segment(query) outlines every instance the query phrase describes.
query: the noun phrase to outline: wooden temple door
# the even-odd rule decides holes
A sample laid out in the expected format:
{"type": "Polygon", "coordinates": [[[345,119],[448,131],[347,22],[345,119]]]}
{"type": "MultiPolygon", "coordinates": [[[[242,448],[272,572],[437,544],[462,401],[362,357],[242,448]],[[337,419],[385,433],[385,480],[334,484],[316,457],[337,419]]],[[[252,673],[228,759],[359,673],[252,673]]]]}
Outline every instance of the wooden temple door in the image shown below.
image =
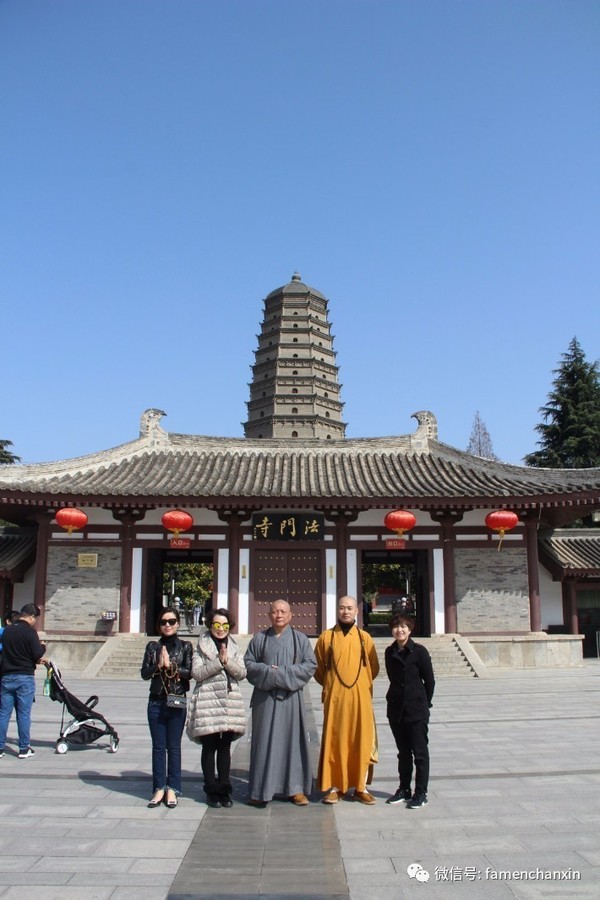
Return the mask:
{"type": "Polygon", "coordinates": [[[282,599],[290,603],[293,613],[292,626],[310,636],[319,634],[321,629],[322,582],[321,563],[321,552],[317,550],[256,550],[253,554],[253,600],[250,613],[250,626],[252,633],[268,627],[271,623],[268,617],[269,605],[273,600],[282,599]]]}

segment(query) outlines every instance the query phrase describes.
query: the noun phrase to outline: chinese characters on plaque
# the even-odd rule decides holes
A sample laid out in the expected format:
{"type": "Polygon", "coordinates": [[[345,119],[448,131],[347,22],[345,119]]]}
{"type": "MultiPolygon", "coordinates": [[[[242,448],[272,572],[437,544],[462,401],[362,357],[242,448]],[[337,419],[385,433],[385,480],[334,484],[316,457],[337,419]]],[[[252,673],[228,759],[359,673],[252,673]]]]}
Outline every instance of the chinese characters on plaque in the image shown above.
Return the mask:
{"type": "Polygon", "coordinates": [[[254,540],[288,541],[322,540],[324,536],[324,516],[320,514],[252,514],[252,531],[254,540]]]}

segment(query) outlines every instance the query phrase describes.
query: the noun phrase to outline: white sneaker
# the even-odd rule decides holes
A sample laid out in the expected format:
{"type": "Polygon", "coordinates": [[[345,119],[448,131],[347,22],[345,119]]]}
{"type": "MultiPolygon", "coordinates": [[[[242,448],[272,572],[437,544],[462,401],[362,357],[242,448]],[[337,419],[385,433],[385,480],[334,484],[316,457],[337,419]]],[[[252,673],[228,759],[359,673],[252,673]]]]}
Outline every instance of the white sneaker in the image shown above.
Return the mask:
{"type": "Polygon", "coordinates": [[[35,751],[30,747],[24,751],[20,751],[18,755],[19,760],[20,759],[24,759],[33,757],[35,755],[35,751]]]}

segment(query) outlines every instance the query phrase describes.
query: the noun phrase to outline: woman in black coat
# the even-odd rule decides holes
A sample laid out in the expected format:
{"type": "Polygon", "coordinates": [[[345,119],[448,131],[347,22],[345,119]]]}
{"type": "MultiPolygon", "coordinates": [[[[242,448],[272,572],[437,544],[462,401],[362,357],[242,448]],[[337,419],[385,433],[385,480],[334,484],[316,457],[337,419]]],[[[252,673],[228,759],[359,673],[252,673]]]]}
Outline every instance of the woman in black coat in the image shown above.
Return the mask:
{"type": "Polygon", "coordinates": [[[427,795],[429,771],[428,732],[429,713],[435,685],[433,669],[430,656],[425,647],[412,641],[411,635],[415,620],[401,612],[393,615],[389,625],[395,640],[385,651],[385,665],[390,684],[386,697],[387,703],[387,716],[398,750],[398,767],[400,782],[398,790],[386,802],[391,805],[407,801],[408,808],[420,808],[427,803],[427,795]],[[413,757],[416,771],[414,795],[410,793],[413,768],[413,757]]]}
{"type": "Polygon", "coordinates": [[[160,635],[159,641],[150,641],[146,647],[140,675],[145,680],[150,680],[150,690],[148,706],[148,719],[152,740],[153,794],[148,806],[152,808],[159,806],[163,801],[168,808],[177,807],[177,798],[181,793],[181,743],[186,717],[186,694],[189,689],[193,652],[191,642],[180,640],[177,634],[180,623],[179,610],[169,607],[162,609],[157,621],[157,630],[160,635]]]}

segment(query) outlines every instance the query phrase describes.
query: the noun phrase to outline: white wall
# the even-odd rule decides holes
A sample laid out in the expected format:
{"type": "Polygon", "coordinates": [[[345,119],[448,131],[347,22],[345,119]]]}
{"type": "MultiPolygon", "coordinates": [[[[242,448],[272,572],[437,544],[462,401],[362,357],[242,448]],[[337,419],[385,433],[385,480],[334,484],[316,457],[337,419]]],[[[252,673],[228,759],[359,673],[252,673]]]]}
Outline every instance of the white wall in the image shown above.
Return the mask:
{"type": "Polygon", "coordinates": [[[22,583],[15,583],[13,589],[13,594],[12,609],[19,610],[26,604],[34,602],[35,590],[35,576],[36,568],[35,564],[26,572],[22,583]]]}
{"type": "Polygon", "coordinates": [[[142,577],[144,554],[142,548],[134,548],[132,551],[132,573],[131,596],[130,621],[130,633],[141,633],[141,601],[142,577]]]}
{"type": "Polygon", "coordinates": [[[331,627],[335,624],[337,616],[337,580],[336,551],[332,549],[325,550],[326,572],[326,620],[324,624],[325,628],[331,627]]]}
{"type": "Polygon", "coordinates": [[[216,607],[229,609],[228,595],[229,583],[229,550],[225,548],[218,550],[218,570],[217,593],[217,602],[216,607]]]}
{"type": "Polygon", "coordinates": [[[432,634],[445,634],[445,610],[444,603],[445,599],[444,582],[443,553],[443,549],[433,549],[433,580],[434,602],[434,620],[432,630],[432,634]]]}
{"type": "Polygon", "coordinates": [[[541,564],[539,567],[539,580],[541,603],[541,625],[542,629],[546,629],[551,625],[563,625],[562,588],[561,583],[553,581],[550,573],[541,564]]]}
{"type": "Polygon", "coordinates": [[[249,549],[242,548],[239,552],[239,573],[238,596],[238,634],[247,634],[249,627],[249,567],[250,553],[249,549]]]}

